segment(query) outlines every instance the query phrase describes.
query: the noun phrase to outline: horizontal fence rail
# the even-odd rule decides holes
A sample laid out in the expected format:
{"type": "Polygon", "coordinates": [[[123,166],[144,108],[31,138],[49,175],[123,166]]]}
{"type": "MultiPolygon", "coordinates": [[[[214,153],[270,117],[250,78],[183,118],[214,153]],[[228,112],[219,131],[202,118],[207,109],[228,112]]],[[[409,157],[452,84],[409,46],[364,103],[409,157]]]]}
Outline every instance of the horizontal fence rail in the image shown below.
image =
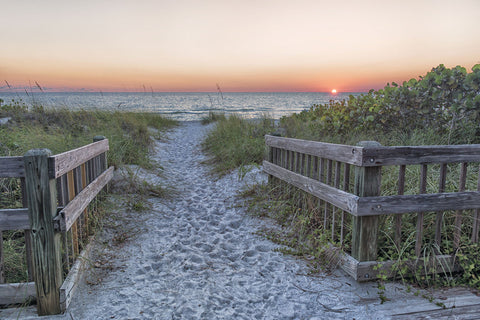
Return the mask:
{"type": "Polygon", "coordinates": [[[0,179],[20,179],[23,208],[11,209],[0,209],[0,249],[2,244],[2,231],[24,230],[29,283],[4,283],[3,271],[3,251],[0,250],[0,305],[23,303],[29,299],[36,299],[38,315],[55,314],[65,310],[69,303],[78,280],[78,273],[87,259],[77,257],[86,255],[83,245],[88,239],[88,208],[92,206],[92,202],[113,177],[113,167],[107,168],[106,153],[109,149],[108,140],[98,135],[91,144],[56,155],[51,155],[47,149],[36,149],[29,151],[24,157],[0,157],[0,179]]]}
{"type": "Polygon", "coordinates": [[[66,205],[54,219],[54,221],[58,222],[58,229],[63,232],[70,230],[72,226],[89,204],[95,197],[111,179],[113,176],[113,167],[111,167],[105,171],[98,177],[87,186],[71,201],[66,205]]]}
{"type": "Polygon", "coordinates": [[[108,140],[104,139],[93,143],[86,146],[69,151],[50,157],[49,170],[50,177],[54,178],[58,178],[63,175],[72,170],[91,159],[109,150],[108,140]]]}
{"type": "MultiPolygon", "coordinates": [[[[404,222],[415,226],[415,252],[418,263],[427,232],[432,235],[439,252],[435,260],[443,266],[447,260],[449,270],[459,270],[451,255],[439,254],[443,248],[442,239],[450,237],[454,248],[458,248],[462,239],[468,235],[472,242],[479,242],[480,220],[480,145],[428,146],[406,146],[385,147],[376,142],[362,142],[355,146],[343,145],[272,136],[267,135],[264,140],[269,148],[268,158],[263,163],[263,170],[272,177],[269,181],[279,181],[295,187],[318,199],[317,220],[323,220],[319,227],[330,234],[330,240],[344,247],[347,240],[351,255],[343,254],[343,268],[358,281],[373,279],[378,272],[376,259],[378,250],[377,243],[379,232],[393,232],[391,237],[398,249],[407,242],[407,236],[402,230],[404,222]],[[392,231],[379,230],[379,219],[382,215],[392,220],[392,231]],[[384,171],[390,174],[398,168],[396,187],[392,185],[392,181],[384,181],[384,171]],[[383,184],[389,184],[388,190],[396,189],[391,195],[382,193],[383,184]],[[431,222],[433,214],[434,220],[426,229],[425,220],[428,216],[431,222]],[[416,190],[412,190],[412,183],[417,185],[416,190]],[[472,224],[466,227],[465,220],[472,224]],[[349,233],[349,239],[344,238],[349,233]]],[[[386,268],[394,263],[382,263],[386,268]]]]}
{"type": "Polygon", "coordinates": [[[15,157],[0,157],[0,178],[20,178],[25,176],[24,163],[23,157],[19,156],[15,157]]]}

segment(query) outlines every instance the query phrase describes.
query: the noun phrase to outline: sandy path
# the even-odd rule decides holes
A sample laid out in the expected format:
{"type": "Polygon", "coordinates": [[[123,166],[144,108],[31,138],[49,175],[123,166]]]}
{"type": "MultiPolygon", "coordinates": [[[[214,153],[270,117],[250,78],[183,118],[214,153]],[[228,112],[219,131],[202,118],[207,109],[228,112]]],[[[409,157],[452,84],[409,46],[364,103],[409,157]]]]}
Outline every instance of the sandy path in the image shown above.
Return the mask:
{"type": "MultiPolygon", "coordinates": [[[[263,221],[247,216],[242,208],[236,205],[235,194],[247,182],[239,180],[236,174],[229,175],[219,180],[212,179],[208,174],[208,167],[199,163],[206,158],[202,153],[199,145],[207,128],[194,122],[183,124],[170,132],[168,142],[157,143],[157,152],[155,156],[165,169],[166,183],[176,187],[179,194],[170,200],[151,198],[153,211],[146,214],[130,213],[130,217],[141,215],[138,236],[116,248],[111,262],[115,267],[96,285],[81,284],[71,306],[65,315],[46,318],[57,319],[333,319],[360,319],[385,318],[374,284],[359,285],[349,278],[338,274],[331,276],[306,276],[308,271],[304,262],[274,251],[278,246],[254,234],[263,221]]],[[[403,299],[397,299],[395,305],[401,305],[403,299]]],[[[94,267],[89,278],[96,276],[94,267]]],[[[261,173],[253,177],[262,178],[261,173]]]]}

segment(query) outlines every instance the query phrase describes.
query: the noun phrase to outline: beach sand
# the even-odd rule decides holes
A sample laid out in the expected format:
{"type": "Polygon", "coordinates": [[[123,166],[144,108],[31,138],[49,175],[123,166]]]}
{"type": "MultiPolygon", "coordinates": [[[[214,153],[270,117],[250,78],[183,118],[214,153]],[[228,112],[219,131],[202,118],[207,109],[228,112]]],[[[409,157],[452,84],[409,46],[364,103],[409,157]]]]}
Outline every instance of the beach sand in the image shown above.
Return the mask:
{"type": "MultiPolygon", "coordinates": [[[[329,274],[322,273],[310,275],[307,262],[278,252],[279,247],[256,233],[261,229],[271,226],[272,222],[247,215],[241,201],[236,196],[238,191],[253,183],[266,181],[266,176],[256,167],[241,181],[236,171],[219,179],[209,175],[209,166],[200,163],[206,159],[199,144],[211,126],[203,126],[198,122],[185,122],[167,134],[168,140],[155,143],[154,158],[163,168],[162,177],[138,169],[135,174],[151,183],[172,186],[177,192],[170,198],[150,198],[151,210],[141,213],[125,209],[117,214],[118,221],[106,220],[105,230],[97,239],[89,269],[80,283],[72,302],[65,314],[40,319],[386,319],[392,309],[404,308],[413,303],[424,304],[426,299],[415,296],[399,284],[387,284],[386,297],[392,300],[381,304],[376,283],[359,284],[339,271],[329,274]],[[118,222],[122,224],[114,228],[109,226],[118,222]],[[123,230],[126,236],[119,242],[123,230]]],[[[36,319],[35,306],[0,311],[0,319],[36,319]]]]}

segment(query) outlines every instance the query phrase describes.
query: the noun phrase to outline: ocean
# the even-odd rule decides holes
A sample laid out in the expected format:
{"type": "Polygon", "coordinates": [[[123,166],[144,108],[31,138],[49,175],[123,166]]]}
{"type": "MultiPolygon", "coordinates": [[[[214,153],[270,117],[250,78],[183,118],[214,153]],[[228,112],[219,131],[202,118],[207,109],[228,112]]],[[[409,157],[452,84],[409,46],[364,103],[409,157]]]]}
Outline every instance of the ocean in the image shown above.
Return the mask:
{"type": "Polygon", "coordinates": [[[24,102],[28,105],[42,105],[47,108],[55,108],[64,107],[75,110],[81,109],[88,110],[96,109],[105,110],[131,111],[157,113],[176,120],[185,121],[200,120],[212,111],[228,115],[236,114],[246,118],[257,118],[267,115],[275,119],[310,108],[314,104],[324,104],[331,100],[339,100],[346,99],[351,95],[358,95],[362,93],[340,93],[334,94],[328,93],[306,92],[285,93],[281,92],[265,93],[233,93],[229,92],[197,93],[173,92],[175,93],[155,92],[60,92],[0,92],[0,99],[7,103],[13,100],[24,102]]]}

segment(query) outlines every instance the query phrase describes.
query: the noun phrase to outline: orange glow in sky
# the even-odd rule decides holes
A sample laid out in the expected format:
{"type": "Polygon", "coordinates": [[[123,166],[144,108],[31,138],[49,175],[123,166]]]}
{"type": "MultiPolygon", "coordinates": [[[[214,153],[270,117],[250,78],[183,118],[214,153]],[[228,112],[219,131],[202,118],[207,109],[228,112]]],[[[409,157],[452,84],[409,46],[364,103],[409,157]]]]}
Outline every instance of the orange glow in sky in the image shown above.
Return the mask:
{"type": "Polygon", "coordinates": [[[5,81],[13,88],[20,89],[36,81],[48,91],[94,90],[111,91],[143,91],[144,86],[155,91],[216,91],[217,82],[224,91],[314,91],[331,92],[333,87],[340,92],[366,91],[383,87],[388,82],[400,82],[423,75],[438,64],[444,64],[449,68],[460,64],[468,69],[480,62],[480,0],[419,0],[390,1],[368,0],[364,1],[280,0],[185,0],[63,1],[58,0],[44,1],[17,0],[2,3],[2,25],[6,26],[0,29],[0,91],[8,91],[5,81]]]}

